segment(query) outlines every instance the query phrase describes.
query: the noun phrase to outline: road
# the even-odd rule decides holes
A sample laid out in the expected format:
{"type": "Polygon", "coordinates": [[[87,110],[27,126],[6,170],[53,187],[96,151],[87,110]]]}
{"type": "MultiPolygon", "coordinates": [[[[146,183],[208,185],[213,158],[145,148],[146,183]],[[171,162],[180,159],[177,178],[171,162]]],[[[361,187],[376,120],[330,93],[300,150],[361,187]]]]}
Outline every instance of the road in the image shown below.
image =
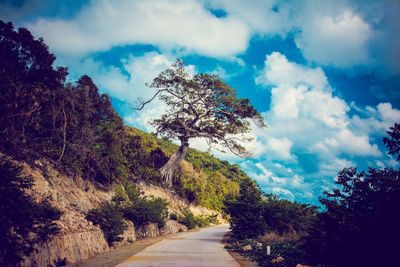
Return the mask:
{"type": "Polygon", "coordinates": [[[223,237],[228,230],[229,225],[220,225],[202,229],[196,232],[192,232],[180,233],[147,248],[141,252],[129,258],[115,267],[147,266],[162,267],[174,266],[175,267],[186,266],[195,267],[199,266],[222,267],[226,266],[233,267],[241,267],[230,255],[225,249],[221,241],[223,237]]]}

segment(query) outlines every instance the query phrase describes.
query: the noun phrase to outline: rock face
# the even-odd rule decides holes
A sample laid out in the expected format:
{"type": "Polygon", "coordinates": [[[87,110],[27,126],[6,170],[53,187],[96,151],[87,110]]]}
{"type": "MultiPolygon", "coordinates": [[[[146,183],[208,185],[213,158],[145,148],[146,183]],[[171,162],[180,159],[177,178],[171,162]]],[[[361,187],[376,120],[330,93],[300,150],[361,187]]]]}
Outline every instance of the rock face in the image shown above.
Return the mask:
{"type": "MultiPolygon", "coordinates": [[[[31,165],[24,163],[23,166],[25,172],[33,177],[35,183],[33,189],[28,193],[38,200],[49,196],[51,204],[61,210],[63,214],[59,221],[56,222],[60,229],[59,234],[44,244],[37,244],[35,250],[31,255],[24,257],[24,261],[19,264],[24,267],[33,266],[56,266],[56,263],[65,259],[67,263],[74,263],[88,258],[94,255],[107,251],[116,247],[120,247],[137,240],[162,235],[172,234],[183,231],[187,231],[187,228],[175,221],[167,221],[165,226],[160,230],[156,224],[150,224],[142,228],[136,229],[131,221],[127,221],[128,228],[122,236],[123,239],[112,247],[110,247],[104,237],[100,228],[85,219],[85,215],[89,210],[98,206],[101,202],[110,201],[113,195],[113,191],[101,190],[88,181],[83,179],[79,176],[67,176],[57,171],[52,164],[44,160],[40,160],[31,165]]],[[[165,189],[155,186],[148,186],[144,184],[140,184],[141,189],[145,195],[159,197],[166,199],[170,204],[169,208],[170,212],[181,213],[184,209],[188,208],[195,214],[209,215],[216,212],[207,209],[194,206],[165,189]]]]}
{"type": "Polygon", "coordinates": [[[166,224],[162,230],[161,228],[161,234],[163,235],[167,235],[179,232],[183,232],[188,230],[188,228],[187,227],[183,225],[178,223],[179,222],[172,220],[170,220],[166,222],[166,224]]]}
{"type": "Polygon", "coordinates": [[[28,258],[27,256],[21,266],[44,266],[55,265],[56,261],[65,259],[72,263],[109,250],[109,247],[103,235],[102,231],[99,229],[96,231],[84,232],[57,236],[45,244],[39,245],[36,248],[36,252],[32,253],[28,258]]]}

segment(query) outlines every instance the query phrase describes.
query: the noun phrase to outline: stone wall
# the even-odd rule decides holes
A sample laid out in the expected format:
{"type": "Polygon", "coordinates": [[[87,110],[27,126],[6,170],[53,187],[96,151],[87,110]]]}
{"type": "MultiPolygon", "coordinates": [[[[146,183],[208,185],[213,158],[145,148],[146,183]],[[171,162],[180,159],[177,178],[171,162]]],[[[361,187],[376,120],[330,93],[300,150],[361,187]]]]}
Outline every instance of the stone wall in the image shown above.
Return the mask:
{"type": "Polygon", "coordinates": [[[55,266],[57,261],[65,258],[69,262],[73,263],[90,257],[91,256],[107,251],[110,249],[105,239],[101,230],[93,231],[57,236],[44,244],[36,246],[36,251],[33,253],[22,262],[21,266],[39,266],[47,267],[48,265],[55,266]]]}
{"type": "Polygon", "coordinates": [[[36,251],[28,257],[25,257],[24,261],[20,264],[21,267],[46,266],[55,266],[57,261],[60,260],[66,259],[66,262],[70,264],[84,260],[92,256],[120,247],[137,240],[180,232],[188,230],[186,226],[180,224],[175,221],[171,220],[166,222],[166,225],[160,230],[156,224],[150,224],[143,228],[135,229],[133,223],[129,221],[127,222],[128,228],[122,236],[122,240],[110,248],[100,229],[91,231],[78,233],[55,236],[48,242],[36,246],[36,251]]]}
{"type": "MultiPolygon", "coordinates": [[[[136,229],[131,221],[127,221],[128,228],[122,236],[122,240],[110,248],[100,228],[84,218],[87,211],[98,206],[101,202],[110,201],[113,195],[113,190],[102,190],[78,176],[68,176],[57,171],[49,161],[41,160],[31,164],[23,163],[25,173],[34,177],[34,187],[28,193],[38,200],[45,198],[49,198],[52,205],[56,207],[64,213],[58,222],[56,222],[60,230],[59,234],[44,244],[38,244],[34,252],[23,260],[19,266],[27,267],[30,266],[55,266],[57,261],[65,259],[69,263],[73,263],[84,260],[94,255],[108,251],[117,247],[121,247],[136,240],[163,235],[171,234],[187,230],[186,227],[174,221],[168,221],[163,229],[159,229],[156,224],[150,224],[141,229],[136,229]]],[[[151,195],[164,198],[171,204],[169,208],[171,212],[179,212],[189,203],[165,189],[154,186],[147,186],[141,183],[141,188],[146,195],[151,195]]],[[[207,214],[212,211],[207,210],[196,210],[195,205],[189,208],[207,214]]]]}

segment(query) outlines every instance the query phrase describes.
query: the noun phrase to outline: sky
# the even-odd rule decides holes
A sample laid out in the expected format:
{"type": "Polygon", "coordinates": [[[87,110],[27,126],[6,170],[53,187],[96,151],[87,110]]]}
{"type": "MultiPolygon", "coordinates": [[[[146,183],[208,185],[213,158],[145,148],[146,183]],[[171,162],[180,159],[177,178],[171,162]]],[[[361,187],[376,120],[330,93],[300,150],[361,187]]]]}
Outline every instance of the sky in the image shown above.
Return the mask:
{"type": "MultiPolygon", "coordinates": [[[[210,150],[216,156],[237,164],[267,193],[273,193],[287,199],[316,204],[323,191],[332,189],[338,172],[345,167],[357,166],[362,169],[394,166],[395,162],[386,152],[382,139],[389,127],[400,120],[400,1],[392,0],[279,1],[271,0],[192,0],[112,1],[0,0],[0,19],[14,23],[15,27],[27,27],[37,38],[41,37],[57,57],[56,65],[69,67],[71,82],[86,74],[91,76],[102,92],[109,94],[115,108],[127,124],[149,132],[155,131],[148,123],[159,116],[166,107],[158,100],[139,112],[134,110],[139,100],[151,97],[155,90],[145,85],[178,58],[183,59],[189,72],[218,74],[237,91],[239,97],[248,98],[263,116],[268,127],[260,129],[252,125],[251,135],[254,141],[244,144],[252,154],[251,158],[239,158],[231,154],[210,150]]],[[[191,147],[209,151],[204,140],[191,140],[191,147]]]]}

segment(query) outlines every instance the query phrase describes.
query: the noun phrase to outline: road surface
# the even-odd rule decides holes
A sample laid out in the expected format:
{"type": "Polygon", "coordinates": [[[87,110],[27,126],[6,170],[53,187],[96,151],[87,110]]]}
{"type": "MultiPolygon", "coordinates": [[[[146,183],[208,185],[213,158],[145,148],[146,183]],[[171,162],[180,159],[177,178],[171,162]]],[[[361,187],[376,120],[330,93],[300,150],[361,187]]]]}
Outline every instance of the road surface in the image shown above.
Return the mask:
{"type": "Polygon", "coordinates": [[[147,266],[162,267],[174,266],[175,267],[186,266],[195,267],[200,266],[205,267],[207,266],[214,267],[241,267],[230,255],[225,249],[221,241],[223,237],[228,230],[229,225],[220,225],[202,229],[196,232],[180,233],[147,248],[141,252],[129,258],[115,267],[147,266]]]}

